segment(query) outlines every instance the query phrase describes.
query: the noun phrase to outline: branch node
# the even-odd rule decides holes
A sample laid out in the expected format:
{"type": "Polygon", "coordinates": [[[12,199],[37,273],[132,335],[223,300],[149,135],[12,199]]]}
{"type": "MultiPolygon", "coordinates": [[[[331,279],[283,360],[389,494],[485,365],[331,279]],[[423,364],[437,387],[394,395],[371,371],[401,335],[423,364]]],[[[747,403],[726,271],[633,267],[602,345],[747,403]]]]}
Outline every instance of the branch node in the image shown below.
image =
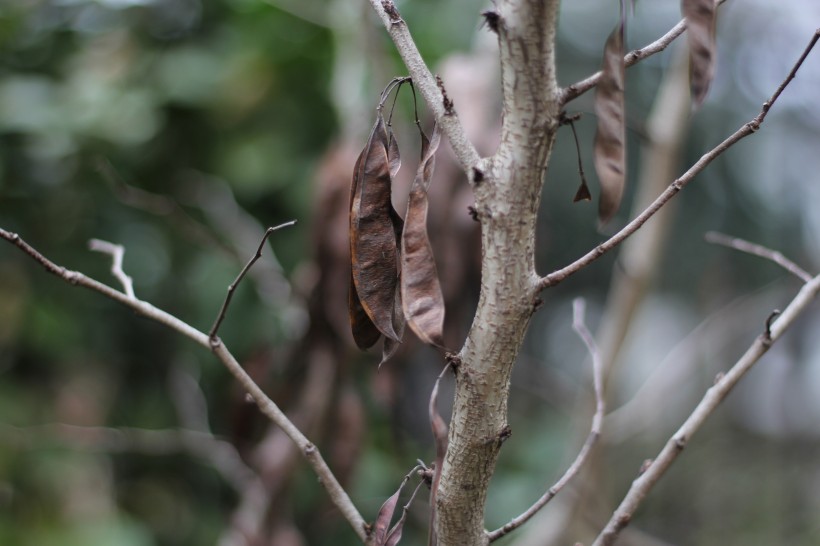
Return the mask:
{"type": "Polygon", "coordinates": [[[305,454],[306,457],[310,457],[314,455],[316,452],[316,446],[312,442],[308,442],[304,447],[303,450],[305,454]]]}
{"type": "Polygon", "coordinates": [[[383,9],[390,19],[391,26],[402,22],[402,19],[393,1],[391,0],[382,0],[381,4],[383,9]]]}
{"type": "Polygon", "coordinates": [[[499,432],[497,437],[497,441],[499,446],[505,442],[512,434],[512,430],[509,424],[505,424],[499,432]]]}
{"type": "Polygon", "coordinates": [[[457,353],[447,352],[446,351],[445,356],[446,362],[448,363],[454,375],[457,375],[462,363],[461,357],[457,353]]]}
{"type": "Polygon", "coordinates": [[[679,436],[674,438],[674,445],[676,449],[676,450],[681,451],[686,447],[687,442],[687,438],[684,436],[679,436]]]}
{"type": "MultiPolygon", "coordinates": [[[[473,182],[477,185],[481,183],[484,179],[484,172],[480,169],[476,167],[473,167],[473,182]]],[[[445,97],[446,99],[446,94],[445,97]]]]}
{"type": "Polygon", "coordinates": [[[643,461],[640,467],[638,472],[638,476],[642,475],[647,471],[654,461],[653,459],[649,458],[643,461]]]}
{"type": "Polygon", "coordinates": [[[473,206],[468,206],[467,209],[470,216],[473,221],[479,222],[479,215],[477,209],[473,206]]]}
{"type": "Polygon", "coordinates": [[[765,331],[763,335],[763,343],[767,348],[771,345],[772,341],[771,332],[771,327],[774,321],[781,313],[781,311],[775,308],[766,319],[765,327],[765,331]]]}

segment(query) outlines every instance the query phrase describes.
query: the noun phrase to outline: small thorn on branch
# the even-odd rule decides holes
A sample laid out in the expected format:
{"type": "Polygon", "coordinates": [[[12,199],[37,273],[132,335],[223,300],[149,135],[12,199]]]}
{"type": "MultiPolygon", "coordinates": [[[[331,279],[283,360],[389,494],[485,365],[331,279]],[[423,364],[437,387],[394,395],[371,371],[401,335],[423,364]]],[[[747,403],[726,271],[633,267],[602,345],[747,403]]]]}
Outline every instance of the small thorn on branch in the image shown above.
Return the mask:
{"type": "Polygon", "coordinates": [[[435,77],[436,83],[438,87],[442,94],[442,98],[443,106],[445,111],[445,115],[453,115],[454,113],[453,107],[454,107],[453,101],[448,97],[446,90],[440,76],[436,75],[435,77]]]}
{"type": "Polygon", "coordinates": [[[467,209],[470,216],[473,221],[480,222],[479,217],[477,209],[473,206],[468,206],[467,209]]]}
{"type": "Polygon", "coordinates": [[[481,13],[484,18],[482,25],[486,25],[491,31],[497,34],[499,33],[499,27],[501,20],[501,16],[497,11],[491,10],[487,10],[481,13]]]}

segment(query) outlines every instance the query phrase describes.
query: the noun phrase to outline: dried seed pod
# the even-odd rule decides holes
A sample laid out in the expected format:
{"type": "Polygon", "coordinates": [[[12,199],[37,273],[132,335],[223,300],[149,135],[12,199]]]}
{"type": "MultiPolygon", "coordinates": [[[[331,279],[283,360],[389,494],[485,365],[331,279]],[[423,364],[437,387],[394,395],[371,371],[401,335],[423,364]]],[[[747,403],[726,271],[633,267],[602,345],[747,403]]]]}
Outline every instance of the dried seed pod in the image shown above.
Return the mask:
{"type": "Polygon", "coordinates": [[[442,334],[444,315],[444,302],[434,258],[427,231],[428,196],[427,192],[434,170],[434,156],[440,142],[440,134],[436,126],[430,141],[421,130],[422,142],[421,161],[408,198],[408,205],[403,233],[401,240],[401,297],[404,314],[410,327],[419,338],[426,343],[438,346],[443,346],[442,334]]]}
{"type": "Polygon", "coordinates": [[[594,147],[594,162],[601,188],[598,217],[601,225],[609,221],[618,209],[622,198],[625,182],[626,165],[625,142],[625,119],[624,86],[625,67],[624,60],[624,24],[622,20],[607,39],[604,51],[602,67],[602,77],[598,85],[595,98],[595,110],[597,118],[597,129],[594,147]]]}
{"type": "Polygon", "coordinates": [[[398,341],[398,337],[393,328],[392,319],[398,272],[396,234],[396,213],[393,209],[391,199],[391,171],[388,151],[390,138],[380,111],[354,173],[350,214],[351,265],[354,288],[363,309],[378,331],[388,338],[398,341]]]}
{"type": "Polygon", "coordinates": [[[714,75],[716,55],[716,12],[714,0],[681,0],[681,7],[682,15],[686,19],[690,61],[690,83],[691,97],[695,107],[699,106],[705,98],[714,75]]]}

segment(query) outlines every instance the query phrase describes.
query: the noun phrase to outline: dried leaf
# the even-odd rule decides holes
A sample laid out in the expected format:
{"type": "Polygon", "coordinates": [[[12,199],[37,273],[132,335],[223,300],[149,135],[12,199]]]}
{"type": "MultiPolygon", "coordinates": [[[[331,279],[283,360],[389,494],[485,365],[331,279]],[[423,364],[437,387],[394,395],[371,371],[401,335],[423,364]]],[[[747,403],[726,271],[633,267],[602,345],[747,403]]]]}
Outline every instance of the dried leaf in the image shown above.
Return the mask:
{"type": "Polygon", "coordinates": [[[408,324],[417,336],[426,343],[438,346],[443,346],[442,334],[444,315],[444,301],[434,258],[427,231],[428,196],[427,191],[433,175],[435,161],[434,156],[440,142],[440,134],[435,126],[431,141],[421,132],[422,140],[421,161],[408,198],[408,206],[401,243],[401,297],[404,314],[408,324]]]}
{"type": "Polygon", "coordinates": [[[690,87],[692,100],[696,107],[702,103],[706,96],[715,72],[716,51],[716,13],[714,0],[681,0],[681,10],[686,22],[690,56],[690,87]]]}
{"type": "Polygon", "coordinates": [[[398,341],[392,322],[395,293],[398,277],[395,212],[391,200],[391,188],[392,184],[388,154],[389,138],[383,118],[380,114],[354,171],[350,217],[350,230],[352,273],[355,291],[363,309],[374,325],[385,337],[398,341]]]}
{"type": "Polygon", "coordinates": [[[602,77],[598,85],[595,100],[595,110],[598,122],[594,148],[594,162],[601,188],[599,207],[599,223],[604,224],[609,221],[618,209],[624,190],[626,166],[625,137],[624,77],[625,73],[624,56],[624,25],[622,20],[608,38],[604,50],[602,70],[602,77]]]}

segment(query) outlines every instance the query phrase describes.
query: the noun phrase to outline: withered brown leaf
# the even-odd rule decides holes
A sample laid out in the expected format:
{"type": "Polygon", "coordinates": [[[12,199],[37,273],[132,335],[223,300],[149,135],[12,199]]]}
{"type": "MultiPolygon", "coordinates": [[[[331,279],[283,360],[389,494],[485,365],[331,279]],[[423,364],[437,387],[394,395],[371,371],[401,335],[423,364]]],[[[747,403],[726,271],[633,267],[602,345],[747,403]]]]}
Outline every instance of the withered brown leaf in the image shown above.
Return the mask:
{"type": "Polygon", "coordinates": [[[428,198],[427,191],[432,178],[435,162],[435,154],[440,142],[440,133],[435,126],[430,140],[420,129],[422,140],[421,161],[410,191],[404,228],[401,240],[401,301],[407,323],[416,335],[426,343],[438,346],[443,346],[442,335],[445,307],[434,257],[427,230],[428,198]]]}
{"type": "Polygon", "coordinates": [[[690,86],[692,101],[696,107],[701,105],[706,96],[715,72],[716,50],[716,13],[714,0],[681,0],[681,7],[682,14],[686,20],[689,49],[690,71],[690,86]]]}
{"type": "Polygon", "coordinates": [[[595,99],[595,110],[597,118],[597,129],[594,147],[594,163],[601,187],[598,216],[601,226],[609,221],[617,211],[621,201],[624,189],[626,168],[624,82],[625,71],[624,56],[624,24],[622,20],[608,38],[605,45],[602,66],[602,77],[597,87],[595,99]]]}
{"type": "MultiPolygon", "coordinates": [[[[391,194],[392,179],[388,149],[390,138],[380,111],[378,117],[355,169],[352,187],[350,218],[351,265],[354,288],[363,309],[380,333],[395,341],[399,339],[393,327],[392,320],[398,273],[395,212],[392,207],[391,194]]],[[[351,306],[351,323],[353,324],[353,310],[351,306]]]]}

